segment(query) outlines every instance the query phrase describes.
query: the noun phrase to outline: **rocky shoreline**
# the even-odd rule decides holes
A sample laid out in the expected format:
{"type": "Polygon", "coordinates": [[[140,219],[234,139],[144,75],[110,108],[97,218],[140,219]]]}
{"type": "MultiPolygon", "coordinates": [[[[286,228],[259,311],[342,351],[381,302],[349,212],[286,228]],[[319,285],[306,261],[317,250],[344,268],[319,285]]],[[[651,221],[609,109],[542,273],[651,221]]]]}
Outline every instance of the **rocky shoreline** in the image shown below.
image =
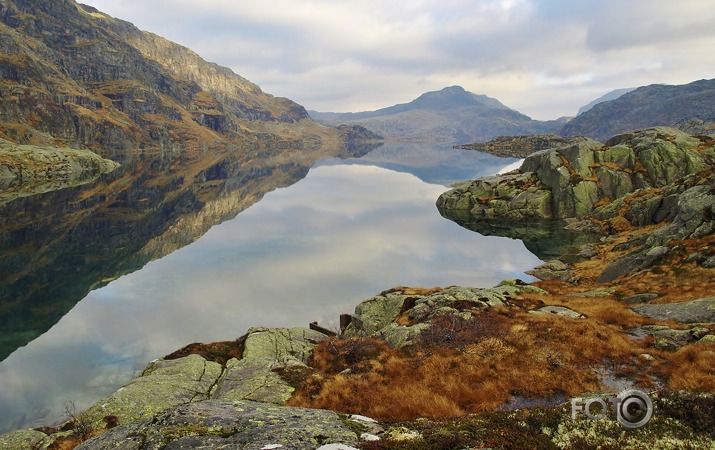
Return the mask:
{"type": "Polygon", "coordinates": [[[531,284],[509,279],[489,289],[458,286],[431,289],[394,287],[358,304],[349,325],[334,338],[307,328],[275,329],[253,328],[235,341],[207,344],[192,344],[150,364],[139,377],[60,426],[18,431],[0,437],[3,449],[68,448],[90,449],[239,448],[245,449],[542,448],[712,448],[715,444],[715,307],[715,174],[715,142],[666,128],[655,128],[616,136],[604,145],[590,140],[533,154],[516,172],[460,184],[439,198],[439,212],[471,228],[504,220],[535,230],[539,221],[563,219],[568,227],[597,237],[574,245],[531,273],[541,280],[531,284]],[[648,392],[656,408],[652,420],[642,427],[627,431],[611,418],[598,421],[571,417],[570,398],[612,395],[627,387],[648,392]]]}
{"type": "Polygon", "coordinates": [[[111,172],[119,167],[119,163],[103,158],[92,151],[86,150],[28,145],[19,145],[0,138],[0,205],[4,204],[17,198],[38,194],[89,183],[100,175],[111,172]]]}

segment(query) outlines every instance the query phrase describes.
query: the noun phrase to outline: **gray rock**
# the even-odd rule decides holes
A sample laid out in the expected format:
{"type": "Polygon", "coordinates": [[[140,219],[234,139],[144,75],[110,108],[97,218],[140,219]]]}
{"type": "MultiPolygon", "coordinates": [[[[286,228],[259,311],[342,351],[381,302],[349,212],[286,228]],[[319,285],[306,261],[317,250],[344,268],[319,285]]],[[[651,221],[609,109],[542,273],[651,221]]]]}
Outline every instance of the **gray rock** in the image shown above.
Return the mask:
{"type": "Polygon", "coordinates": [[[422,297],[420,296],[411,296],[394,293],[388,293],[386,294],[377,296],[362,302],[357,306],[353,315],[351,323],[346,330],[345,335],[349,337],[359,335],[373,335],[379,332],[383,328],[390,324],[400,313],[405,299],[409,297],[422,297]]]}
{"type": "Polygon", "coordinates": [[[7,450],[33,450],[41,448],[46,448],[45,446],[50,444],[53,440],[44,433],[31,429],[24,429],[5,434],[0,436],[0,449],[7,450]]]}
{"type": "Polygon", "coordinates": [[[276,366],[283,366],[293,363],[305,363],[315,345],[328,338],[324,334],[303,327],[289,328],[267,328],[260,327],[249,329],[243,353],[243,359],[250,359],[255,358],[272,360],[276,366]]]}
{"type": "Polygon", "coordinates": [[[546,306],[533,310],[529,311],[530,314],[541,315],[554,315],[556,316],[577,319],[585,318],[586,317],[582,314],[565,307],[559,306],[546,306]]]}
{"type": "Polygon", "coordinates": [[[664,339],[673,342],[679,346],[681,346],[694,340],[692,335],[691,330],[676,330],[665,326],[649,325],[645,325],[641,327],[645,333],[657,339],[664,339]]]}
{"type": "Polygon", "coordinates": [[[358,440],[356,434],[347,428],[336,413],[324,410],[286,407],[247,401],[234,402],[214,400],[174,407],[145,421],[119,426],[78,446],[77,450],[105,450],[121,448],[126,450],[183,449],[230,449],[257,450],[273,445],[283,445],[283,448],[312,450],[327,444],[357,445],[358,440]]]}
{"type": "Polygon", "coordinates": [[[637,313],[651,318],[657,320],[674,320],[683,323],[708,323],[715,322],[715,296],[701,299],[679,303],[661,304],[649,304],[633,306],[630,309],[637,313]]]}
{"type": "Polygon", "coordinates": [[[273,370],[276,366],[275,361],[268,358],[251,358],[242,360],[232,359],[227,363],[224,373],[218,382],[212,398],[227,400],[250,400],[269,403],[284,404],[292,395],[294,388],[287,383],[273,370]]]}
{"type": "Polygon", "coordinates": [[[646,303],[659,297],[659,295],[655,293],[643,293],[623,298],[621,301],[626,304],[637,304],[646,303]]]}
{"type": "Polygon", "coordinates": [[[547,262],[528,271],[526,273],[544,281],[553,280],[565,281],[569,282],[573,281],[574,271],[569,265],[559,260],[555,260],[547,262]]]}

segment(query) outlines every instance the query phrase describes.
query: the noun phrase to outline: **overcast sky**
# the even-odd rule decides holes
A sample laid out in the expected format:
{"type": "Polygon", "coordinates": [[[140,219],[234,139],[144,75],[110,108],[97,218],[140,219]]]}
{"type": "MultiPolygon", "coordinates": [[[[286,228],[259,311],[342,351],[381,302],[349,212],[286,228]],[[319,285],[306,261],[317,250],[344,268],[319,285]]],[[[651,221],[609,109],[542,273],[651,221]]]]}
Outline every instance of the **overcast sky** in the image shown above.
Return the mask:
{"type": "Polygon", "coordinates": [[[287,97],[312,110],[341,112],[372,110],[410,101],[422,93],[457,84],[472,92],[487,95],[535,119],[551,119],[576,113],[579,107],[614,89],[659,83],[682,84],[705,78],[715,78],[715,4],[710,0],[262,0],[80,0],[104,12],[191,48],[205,59],[229,67],[273,95],[287,97]]]}

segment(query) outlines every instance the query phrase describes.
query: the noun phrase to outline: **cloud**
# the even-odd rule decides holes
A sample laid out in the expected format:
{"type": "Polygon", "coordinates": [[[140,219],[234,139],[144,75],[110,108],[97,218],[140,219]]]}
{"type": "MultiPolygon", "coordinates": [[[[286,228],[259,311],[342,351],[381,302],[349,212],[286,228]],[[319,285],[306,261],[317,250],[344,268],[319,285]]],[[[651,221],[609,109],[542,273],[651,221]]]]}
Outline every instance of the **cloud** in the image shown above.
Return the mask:
{"type": "Polygon", "coordinates": [[[704,65],[715,43],[711,28],[715,15],[715,10],[702,1],[635,0],[630,2],[573,0],[424,0],[411,2],[375,0],[333,2],[325,0],[268,0],[264,2],[209,0],[200,3],[187,0],[85,0],[97,8],[192,48],[206,59],[230,67],[271,94],[290,98],[311,109],[326,111],[353,111],[374,109],[412,100],[423,92],[457,84],[473,92],[491,96],[514,108],[541,120],[574,114],[580,106],[611,90],[655,83],[679,84],[713,76],[704,65]]]}

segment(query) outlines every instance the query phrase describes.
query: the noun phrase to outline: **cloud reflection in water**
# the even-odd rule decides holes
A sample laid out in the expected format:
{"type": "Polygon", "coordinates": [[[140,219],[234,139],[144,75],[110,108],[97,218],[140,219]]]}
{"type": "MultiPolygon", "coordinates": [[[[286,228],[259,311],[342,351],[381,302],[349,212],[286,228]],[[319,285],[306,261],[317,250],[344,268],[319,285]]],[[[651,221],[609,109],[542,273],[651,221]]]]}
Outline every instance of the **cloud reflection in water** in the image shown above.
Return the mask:
{"type": "Polygon", "coordinates": [[[526,277],[522,273],[540,262],[517,240],[481,236],[441,217],[433,204],[445,186],[425,183],[413,175],[365,165],[330,165],[313,168],[306,178],[290,187],[269,193],[264,199],[234,219],[213,228],[198,241],[90,293],[51,330],[0,363],[0,379],[4,384],[0,397],[0,422],[8,427],[43,424],[52,418],[60,418],[66,401],[74,401],[80,410],[108,393],[142,369],[147,362],[191,342],[235,339],[252,326],[305,326],[315,319],[326,325],[336,324],[339,313],[352,312],[358,302],[395,285],[432,287],[456,284],[486,287],[510,277],[526,277]],[[13,411],[29,411],[26,417],[18,417],[13,411]]]}

